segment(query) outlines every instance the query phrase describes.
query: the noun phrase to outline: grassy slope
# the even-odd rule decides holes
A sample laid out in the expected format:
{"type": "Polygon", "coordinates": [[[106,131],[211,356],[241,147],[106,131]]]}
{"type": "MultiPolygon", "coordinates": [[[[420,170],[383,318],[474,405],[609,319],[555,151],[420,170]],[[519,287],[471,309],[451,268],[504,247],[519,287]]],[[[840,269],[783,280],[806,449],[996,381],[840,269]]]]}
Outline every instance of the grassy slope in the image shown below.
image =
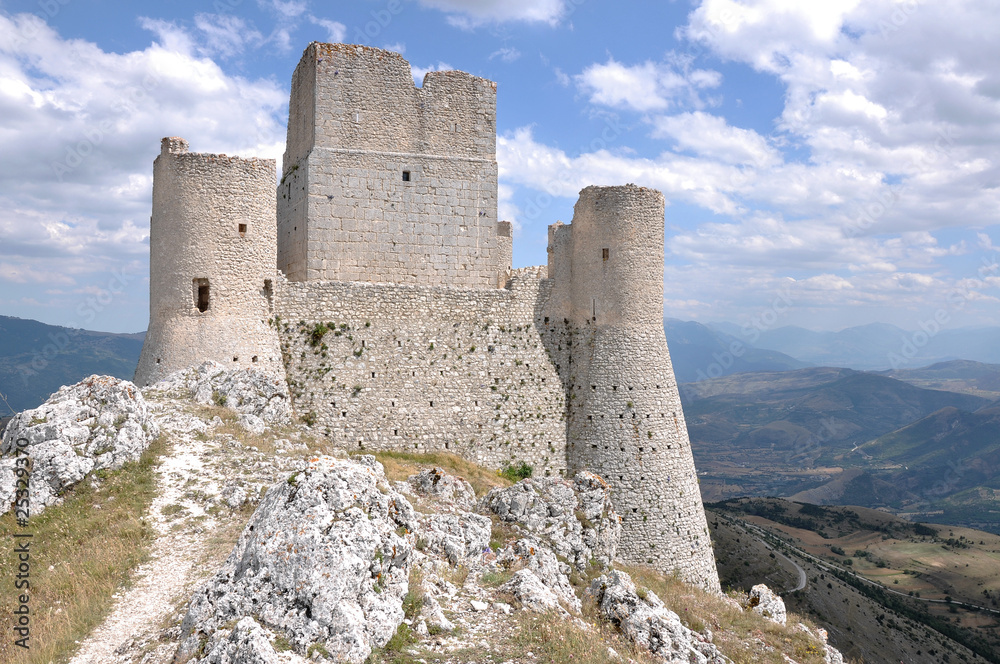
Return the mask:
{"type": "MultiPolygon", "coordinates": [[[[112,594],[127,582],[130,573],[147,555],[153,532],[143,518],[153,498],[155,490],[154,468],[158,457],[165,452],[165,443],[161,440],[153,443],[138,463],[130,463],[118,471],[107,474],[96,488],[87,480],[66,494],[64,502],[30,518],[27,528],[19,528],[12,512],[0,518],[0,540],[12,542],[14,533],[31,533],[30,606],[32,611],[30,649],[26,651],[15,646],[8,630],[0,641],[0,661],[21,664],[38,664],[65,661],[77,642],[99,624],[112,606],[112,594]]],[[[0,559],[0,586],[7,591],[0,593],[0,614],[9,617],[16,607],[13,589],[18,563],[8,550],[0,559]]]]}

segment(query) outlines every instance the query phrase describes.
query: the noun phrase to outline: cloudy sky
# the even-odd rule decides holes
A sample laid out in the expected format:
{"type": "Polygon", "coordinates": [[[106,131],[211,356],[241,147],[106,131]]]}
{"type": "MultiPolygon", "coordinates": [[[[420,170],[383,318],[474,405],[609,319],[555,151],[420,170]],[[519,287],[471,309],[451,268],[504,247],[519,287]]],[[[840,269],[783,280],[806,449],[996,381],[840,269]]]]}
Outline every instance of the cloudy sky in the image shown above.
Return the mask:
{"type": "Polygon", "coordinates": [[[0,0],[0,313],[77,327],[115,331],[142,331],[148,319],[148,234],[152,163],[164,135],[184,136],[195,151],[280,157],[283,150],[290,75],[310,40],[362,43],[401,51],[412,64],[415,81],[432,69],[459,68],[497,81],[501,217],[516,222],[515,266],[544,263],[547,224],[570,220],[576,193],[585,185],[634,183],[659,188],[667,198],[666,313],[675,318],[831,329],[883,321],[911,330],[945,310],[951,326],[1000,324],[997,143],[1000,138],[1000,16],[991,0],[826,0],[709,0],[612,3],[593,0],[214,0],[131,3],[108,0],[0,0]]]}

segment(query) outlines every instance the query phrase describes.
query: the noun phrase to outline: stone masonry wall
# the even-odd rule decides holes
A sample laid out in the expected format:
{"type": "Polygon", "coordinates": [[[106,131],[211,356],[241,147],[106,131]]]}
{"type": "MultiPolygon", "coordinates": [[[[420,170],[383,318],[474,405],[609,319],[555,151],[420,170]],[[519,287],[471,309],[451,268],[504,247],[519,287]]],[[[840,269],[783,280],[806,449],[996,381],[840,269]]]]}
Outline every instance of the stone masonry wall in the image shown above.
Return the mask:
{"type": "Polygon", "coordinates": [[[409,64],[398,54],[363,46],[313,43],[306,49],[293,77],[288,138],[282,181],[278,189],[278,267],[293,281],[358,281],[475,288],[502,288],[507,257],[497,227],[497,167],[495,159],[495,83],[461,72],[431,72],[420,89],[413,84],[409,64]]]}
{"type": "Polygon", "coordinates": [[[139,386],[150,384],[170,373],[211,359],[236,368],[254,368],[278,375],[284,374],[277,337],[266,321],[272,315],[275,251],[274,197],[275,161],[189,153],[186,140],[167,137],[154,164],[153,209],[150,236],[150,323],[134,379],[139,386]],[[199,287],[208,286],[203,294],[205,311],[199,310],[199,287]]]}
{"type": "Polygon", "coordinates": [[[482,290],[340,282],[280,283],[276,310],[289,383],[297,411],[344,449],[394,450],[419,452],[448,451],[495,469],[524,460],[540,475],[563,475],[566,470],[566,401],[560,379],[544,348],[536,322],[547,295],[548,282],[540,279],[536,270],[516,273],[507,289],[482,290]]]}
{"type": "Polygon", "coordinates": [[[625,560],[678,570],[687,581],[718,591],[719,583],[683,414],[663,329],[663,284],[664,200],[659,192],[630,185],[622,187],[589,187],[581,192],[570,226],[552,226],[549,273],[555,277],[543,338],[569,396],[568,430],[570,470],[591,469],[610,483],[616,508],[623,518],[623,540],[618,554],[625,560]]]}

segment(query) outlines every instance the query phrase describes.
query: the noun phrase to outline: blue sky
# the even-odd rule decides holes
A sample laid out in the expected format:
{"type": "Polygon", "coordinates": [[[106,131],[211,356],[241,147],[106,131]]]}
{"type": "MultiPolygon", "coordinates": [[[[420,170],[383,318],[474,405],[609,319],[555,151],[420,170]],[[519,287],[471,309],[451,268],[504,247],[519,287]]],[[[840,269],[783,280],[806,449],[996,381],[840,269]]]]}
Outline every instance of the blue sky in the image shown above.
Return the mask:
{"type": "Polygon", "coordinates": [[[418,81],[428,69],[457,68],[497,81],[501,217],[515,222],[515,266],[545,263],[546,225],[571,219],[576,193],[586,185],[635,183],[661,189],[668,200],[664,301],[668,317],[745,324],[756,319],[826,330],[879,321],[914,329],[944,307],[953,326],[1000,324],[997,144],[1000,140],[1000,17],[991,2],[732,0],[612,3],[593,0],[360,0],[334,3],[311,0],[215,0],[138,3],[73,0],[0,1],[0,313],[77,327],[115,331],[142,331],[148,318],[148,233],[152,163],[164,135],[184,136],[195,151],[282,157],[290,75],[310,40],[356,42],[403,52],[418,81]]]}

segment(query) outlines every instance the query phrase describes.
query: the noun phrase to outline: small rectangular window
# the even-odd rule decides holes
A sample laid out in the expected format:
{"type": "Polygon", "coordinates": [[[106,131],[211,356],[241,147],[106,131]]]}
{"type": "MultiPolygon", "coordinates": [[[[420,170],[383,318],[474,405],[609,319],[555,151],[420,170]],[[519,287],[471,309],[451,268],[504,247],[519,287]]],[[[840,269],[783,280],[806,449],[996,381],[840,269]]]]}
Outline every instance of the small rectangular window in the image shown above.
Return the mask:
{"type": "Polygon", "coordinates": [[[244,237],[247,231],[247,224],[241,223],[239,224],[238,225],[238,230],[240,237],[244,237]]]}
{"type": "Polygon", "coordinates": [[[606,262],[609,258],[609,248],[603,248],[602,251],[602,260],[606,262]]]}
{"type": "Polygon", "coordinates": [[[402,181],[407,182],[411,181],[411,172],[406,170],[405,170],[403,171],[402,172],[402,181]]]}
{"type": "Polygon", "coordinates": [[[195,304],[199,312],[204,312],[208,310],[210,305],[210,288],[208,279],[200,278],[202,279],[194,279],[194,286],[195,304]]]}

